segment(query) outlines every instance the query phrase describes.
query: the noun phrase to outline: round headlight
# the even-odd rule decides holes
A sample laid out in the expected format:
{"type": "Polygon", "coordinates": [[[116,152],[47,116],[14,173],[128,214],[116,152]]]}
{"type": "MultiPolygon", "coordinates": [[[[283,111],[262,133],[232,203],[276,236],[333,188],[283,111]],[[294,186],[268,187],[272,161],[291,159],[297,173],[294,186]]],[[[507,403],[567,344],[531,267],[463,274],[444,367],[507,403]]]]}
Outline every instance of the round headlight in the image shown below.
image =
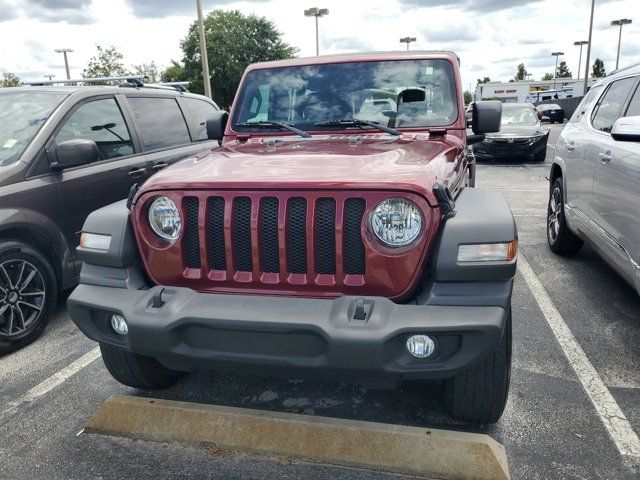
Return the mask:
{"type": "Polygon", "coordinates": [[[402,247],[408,245],[416,239],[422,231],[423,225],[423,217],[421,212],[417,205],[409,200],[401,198],[390,198],[382,201],[376,205],[369,215],[369,220],[370,228],[379,240],[385,245],[391,247],[402,247]]]}
{"type": "Polygon", "coordinates": [[[163,239],[173,242],[177,239],[181,231],[182,226],[182,222],[178,208],[172,200],[163,196],[159,196],[151,204],[149,208],[148,218],[152,230],[163,239]]]}

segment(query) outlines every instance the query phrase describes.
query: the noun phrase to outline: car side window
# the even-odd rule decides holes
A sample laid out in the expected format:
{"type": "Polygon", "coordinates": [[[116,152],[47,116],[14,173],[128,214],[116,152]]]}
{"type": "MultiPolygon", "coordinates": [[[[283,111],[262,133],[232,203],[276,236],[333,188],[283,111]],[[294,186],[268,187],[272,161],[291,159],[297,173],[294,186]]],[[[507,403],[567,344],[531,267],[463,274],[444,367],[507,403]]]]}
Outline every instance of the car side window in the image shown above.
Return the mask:
{"type": "Polygon", "coordinates": [[[137,126],[141,134],[141,139],[143,150],[148,151],[189,144],[191,140],[185,120],[175,98],[147,97],[127,97],[137,126]]]}
{"type": "Polygon", "coordinates": [[[610,132],[615,121],[618,117],[636,79],[635,77],[631,77],[613,82],[600,100],[592,116],[592,126],[596,129],[605,132],[610,132]]]}
{"type": "Polygon", "coordinates": [[[571,123],[575,123],[580,122],[589,108],[593,102],[597,99],[601,92],[602,86],[596,86],[591,88],[587,94],[583,99],[568,122],[571,123]]]}
{"type": "Polygon", "coordinates": [[[133,154],[134,150],[132,141],[124,119],[115,99],[110,98],[91,101],[80,106],[66,121],[55,137],[55,143],[59,144],[64,141],[78,139],[93,140],[98,147],[101,160],[109,159],[133,154]]]}
{"type": "Polygon", "coordinates": [[[206,125],[206,121],[212,117],[218,110],[211,103],[195,98],[184,97],[183,101],[186,106],[190,116],[193,120],[193,124],[195,125],[196,129],[194,141],[201,141],[208,140],[206,125]]]}
{"type": "Polygon", "coordinates": [[[640,116],[640,85],[636,90],[633,96],[630,101],[629,105],[625,114],[625,116],[640,116]]]}

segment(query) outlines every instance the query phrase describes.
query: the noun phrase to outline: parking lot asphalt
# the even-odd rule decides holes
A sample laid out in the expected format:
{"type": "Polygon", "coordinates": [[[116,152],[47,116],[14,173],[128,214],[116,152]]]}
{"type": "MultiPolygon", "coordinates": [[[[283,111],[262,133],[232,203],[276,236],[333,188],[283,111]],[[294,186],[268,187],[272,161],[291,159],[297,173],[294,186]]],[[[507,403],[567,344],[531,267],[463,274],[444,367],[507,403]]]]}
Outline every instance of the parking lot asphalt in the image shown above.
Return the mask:
{"type": "Polygon", "coordinates": [[[477,187],[497,189],[508,199],[519,227],[521,264],[516,278],[513,301],[514,350],[511,392],[505,414],[497,425],[480,428],[451,421],[437,399],[439,384],[406,383],[397,392],[368,390],[352,385],[268,378],[235,374],[201,373],[188,376],[174,387],[162,392],[139,391],[119,385],[105,370],[92,342],[85,338],[70,320],[63,303],[40,341],[0,359],[0,478],[273,478],[366,479],[399,478],[382,473],[320,465],[284,459],[272,459],[222,450],[210,445],[192,446],[80,434],[86,420],[103,400],[114,393],[363,420],[488,433],[505,446],[513,479],[638,479],[640,459],[624,449],[623,438],[611,432],[611,421],[623,418],[633,435],[640,431],[640,297],[587,246],[575,257],[564,258],[553,255],[546,246],[545,223],[549,166],[561,125],[551,127],[547,159],[544,164],[513,162],[479,164],[477,187]],[[588,393],[593,387],[592,380],[614,399],[615,409],[603,415],[588,393]],[[584,351],[584,357],[566,356],[566,337],[558,341],[558,320],[570,330],[570,339],[584,351]],[[593,367],[596,379],[580,377],[587,367],[593,367]]]}

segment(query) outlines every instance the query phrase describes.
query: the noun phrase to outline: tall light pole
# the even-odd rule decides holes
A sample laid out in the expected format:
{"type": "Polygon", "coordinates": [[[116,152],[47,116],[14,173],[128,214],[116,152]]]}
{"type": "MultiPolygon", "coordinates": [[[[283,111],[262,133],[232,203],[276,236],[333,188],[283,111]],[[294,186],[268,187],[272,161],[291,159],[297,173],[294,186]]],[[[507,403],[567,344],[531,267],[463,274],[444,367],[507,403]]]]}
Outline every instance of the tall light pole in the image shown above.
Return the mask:
{"type": "Polygon", "coordinates": [[[325,16],[329,14],[329,10],[325,8],[320,8],[314,7],[303,11],[304,15],[308,17],[315,17],[316,37],[316,56],[319,56],[319,35],[318,18],[325,16]]]}
{"type": "Polygon", "coordinates": [[[555,91],[556,85],[557,71],[558,61],[558,57],[565,54],[563,53],[565,52],[553,52],[551,55],[556,57],[556,60],[554,72],[554,81],[553,88],[555,91]]]}
{"type": "Polygon", "coordinates": [[[74,51],[73,49],[65,48],[61,48],[59,49],[55,49],[56,54],[57,53],[63,53],[66,73],[66,78],[70,80],[70,72],[68,60],[67,53],[70,53],[74,51]]]}
{"type": "Polygon", "coordinates": [[[574,41],[574,46],[579,46],[580,48],[579,61],[578,76],[577,80],[579,81],[580,77],[581,64],[582,52],[583,45],[585,45],[589,43],[588,41],[576,41],[575,43],[574,41]]]}
{"type": "Polygon", "coordinates": [[[592,39],[593,23],[594,14],[595,0],[591,0],[591,7],[590,20],[588,41],[585,68],[585,74],[583,90],[583,95],[586,95],[588,88],[589,70],[589,66],[591,46],[592,39]]]}
{"type": "Polygon", "coordinates": [[[201,59],[204,90],[205,96],[212,98],[211,89],[211,84],[209,70],[204,28],[204,23],[202,11],[202,4],[201,0],[196,0],[198,18],[199,38],[201,59]]]}
{"type": "Polygon", "coordinates": [[[617,20],[611,21],[611,26],[619,26],[619,35],[617,53],[616,61],[616,65],[615,69],[617,70],[619,65],[620,50],[622,29],[623,25],[629,24],[633,23],[631,19],[621,19],[617,20]]]}
{"type": "Polygon", "coordinates": [[[411,37],[407,36],[407,37],[400,38],[400,43],[406,43],[406,48],[407,52],[409,50],[409,46],[411,42],[416,42],[416,37],[411,37]]]}

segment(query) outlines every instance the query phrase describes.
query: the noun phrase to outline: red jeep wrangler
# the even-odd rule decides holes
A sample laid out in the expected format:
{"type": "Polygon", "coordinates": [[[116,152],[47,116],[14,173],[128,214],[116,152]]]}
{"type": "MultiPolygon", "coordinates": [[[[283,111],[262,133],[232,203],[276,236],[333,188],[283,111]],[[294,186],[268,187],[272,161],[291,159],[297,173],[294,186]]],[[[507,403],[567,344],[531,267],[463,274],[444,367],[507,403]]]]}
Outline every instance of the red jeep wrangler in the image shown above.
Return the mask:
{"type": "Polygon", "coordinates": [[[222,140],[222,147],[180,162],[156,174],[127,200],[94,212],[85,223],[79,250],[84,262],[80,283],[67,302],[72,318],[85,335],[99,342],[107,369],[120,383],[139,388],[169,387],[186,372],[202,369],[247,369],[268,374],[327,377],[389,388],[402,380],[443,379],[443,400],[454,418],[475,422],[497,422],[505,406],[510,378],[511,340],[511,295],[516,263],[517,231],[510,209],[499,193],[469,187],[476,174],[466,146],[499,129],[501,102],[476,102],[472,135],[467,135],[457,56],[448,52],[408,52],[319,57],[257,64],[247,68],[227,123],[226,112],[207,121],[209,138],[222,140]]]}

